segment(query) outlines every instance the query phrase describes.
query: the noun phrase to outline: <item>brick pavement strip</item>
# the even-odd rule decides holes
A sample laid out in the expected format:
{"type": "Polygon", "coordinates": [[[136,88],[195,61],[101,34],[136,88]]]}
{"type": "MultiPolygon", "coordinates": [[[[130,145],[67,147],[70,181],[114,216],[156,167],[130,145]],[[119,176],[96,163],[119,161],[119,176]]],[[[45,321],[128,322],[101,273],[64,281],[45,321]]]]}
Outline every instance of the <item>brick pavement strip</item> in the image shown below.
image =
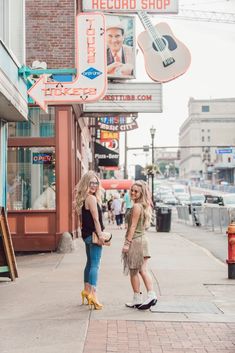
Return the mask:
{"type": "Polygon", "coordinates": [[[109,353],[113,352],[132,353],[211,353],[235,353],[235,323],[176,322],[125,321],[111,320],[92,320],[89,324],[86,338],[83,353],[109,353]]]}

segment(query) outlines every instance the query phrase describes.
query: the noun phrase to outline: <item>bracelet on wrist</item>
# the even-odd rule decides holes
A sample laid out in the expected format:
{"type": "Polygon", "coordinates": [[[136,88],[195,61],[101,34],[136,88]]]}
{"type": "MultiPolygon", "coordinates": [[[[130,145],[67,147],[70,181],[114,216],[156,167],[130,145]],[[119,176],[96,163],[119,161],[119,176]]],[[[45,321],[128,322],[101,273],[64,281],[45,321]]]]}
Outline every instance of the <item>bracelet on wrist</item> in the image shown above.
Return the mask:
{"type": "Polygon", "coordinates": [[[130,244],[130,243],[125,241],[124,244],[124,246],[128,246],[129,248],[130,244]]]}

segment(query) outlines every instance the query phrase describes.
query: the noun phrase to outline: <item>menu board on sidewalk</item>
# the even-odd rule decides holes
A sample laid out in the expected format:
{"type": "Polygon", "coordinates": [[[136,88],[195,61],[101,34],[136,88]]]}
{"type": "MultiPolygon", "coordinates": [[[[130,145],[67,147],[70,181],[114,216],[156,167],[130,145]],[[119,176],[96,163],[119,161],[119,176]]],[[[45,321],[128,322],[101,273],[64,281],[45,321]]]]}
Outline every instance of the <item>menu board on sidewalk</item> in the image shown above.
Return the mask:
{"type": "Polygon", "coordinates": [[[0,277],[9,277],[13,282],[18,276],[16,261],[13,246],[10,232],[6,214],[4,208],[0,206],[0,277]]]}

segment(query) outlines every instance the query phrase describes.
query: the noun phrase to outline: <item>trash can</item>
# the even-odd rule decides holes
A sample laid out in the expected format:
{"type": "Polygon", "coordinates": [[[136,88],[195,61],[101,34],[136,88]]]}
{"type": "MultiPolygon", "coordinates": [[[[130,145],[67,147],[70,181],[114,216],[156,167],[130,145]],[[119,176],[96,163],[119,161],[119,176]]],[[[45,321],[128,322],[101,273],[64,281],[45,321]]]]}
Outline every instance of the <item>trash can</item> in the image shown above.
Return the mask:
{"type": "Polygon", "coordinates": [[[171,208],[164,206],[159,206],[161,207],[156,207],[156,228],[157,232],[170,232],[171,226],[171,215],[172,211],[171,208]]]}

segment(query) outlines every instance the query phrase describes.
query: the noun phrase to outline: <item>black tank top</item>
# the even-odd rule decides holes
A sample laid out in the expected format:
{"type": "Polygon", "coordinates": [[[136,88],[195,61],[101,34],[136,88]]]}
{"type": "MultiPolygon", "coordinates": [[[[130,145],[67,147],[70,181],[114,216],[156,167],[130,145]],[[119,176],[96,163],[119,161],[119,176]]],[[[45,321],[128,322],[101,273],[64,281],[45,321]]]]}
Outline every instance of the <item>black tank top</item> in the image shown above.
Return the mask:
{"type": "MultiPolygon", "coordinates": [[[[96,231],[94,221],[91,212],[85,208],[85,202],[82,207],[82,238],[85,238],[93,234],[91,233],[94,231],[96,231]]],[[[102,217],[102,211],[100,206],[97,202],[97,207],[100,225],[103,232],[104,228],[102,217]]]]}

